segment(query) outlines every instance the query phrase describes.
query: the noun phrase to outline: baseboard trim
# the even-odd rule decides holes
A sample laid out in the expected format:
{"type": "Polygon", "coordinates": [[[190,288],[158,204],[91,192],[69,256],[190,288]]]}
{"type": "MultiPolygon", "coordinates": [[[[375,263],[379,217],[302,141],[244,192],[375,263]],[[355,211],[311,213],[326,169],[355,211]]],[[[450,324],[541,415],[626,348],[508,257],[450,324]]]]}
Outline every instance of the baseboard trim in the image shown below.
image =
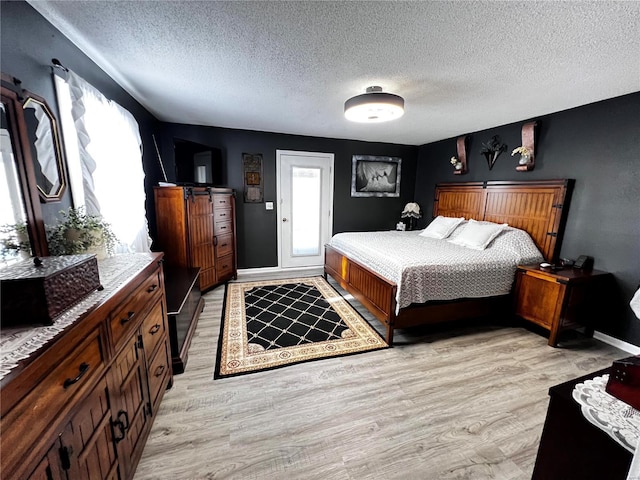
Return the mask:
{"type": "Polygon", "coordinates": [[[609,345],[613,346],[633,355],[640,355],[640,347],[613,337],[598,331],[595,331],[593,337],[609,345]]]}
{"type": "Polygon", "coordinates": [[[254,277],[263,277],[266,275],[277,275],[278,277],[287,276],[291,276],[291,277],[303,275],[322,275],[325,269],[321,266],[315,266],[313,267],[297,267],[293,268],[271,267],[264,267],[243,269],[239,269],[237,272],[238,280],[250,279],[254,277]]]}

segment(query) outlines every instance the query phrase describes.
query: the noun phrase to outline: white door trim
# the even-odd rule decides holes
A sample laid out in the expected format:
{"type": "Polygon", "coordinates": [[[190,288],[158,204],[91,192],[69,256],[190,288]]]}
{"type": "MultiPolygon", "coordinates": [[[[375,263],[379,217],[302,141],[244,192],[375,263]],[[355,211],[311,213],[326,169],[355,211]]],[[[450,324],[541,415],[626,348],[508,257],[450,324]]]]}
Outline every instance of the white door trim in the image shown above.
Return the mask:
{"type": "MultiPolygon", "coordinates": [[[[333,207],[334,173],[334,153],[312,152],[285,150],[276,150],[276,174],[277,200],[276,204],[277,226],[277,239],[278,261],[278,267],[283,269],[282,262],[282,237],[281,186],[281,157],[285,155],[290,155],[311,157],[318,158],[325,158],[329,160],[330,168],[330,179],[328,187],[329,207],[329,220],[328,225],[327,240],[331,238],[333,225],[333,207]]],[[[321,246],[321,249],[324,253],[324,246],[321,246]]]]}

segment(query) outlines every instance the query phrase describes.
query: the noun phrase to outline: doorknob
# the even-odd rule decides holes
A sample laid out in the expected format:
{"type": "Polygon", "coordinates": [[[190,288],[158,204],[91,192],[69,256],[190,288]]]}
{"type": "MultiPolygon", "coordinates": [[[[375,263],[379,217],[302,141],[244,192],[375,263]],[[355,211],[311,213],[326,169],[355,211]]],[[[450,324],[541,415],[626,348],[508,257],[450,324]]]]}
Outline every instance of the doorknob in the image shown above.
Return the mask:
{"type": "Polygon", "coordinates": [[[287,222],[289,220],[287,218],[283,218],[282,220],[283,222],[287,222]]]}

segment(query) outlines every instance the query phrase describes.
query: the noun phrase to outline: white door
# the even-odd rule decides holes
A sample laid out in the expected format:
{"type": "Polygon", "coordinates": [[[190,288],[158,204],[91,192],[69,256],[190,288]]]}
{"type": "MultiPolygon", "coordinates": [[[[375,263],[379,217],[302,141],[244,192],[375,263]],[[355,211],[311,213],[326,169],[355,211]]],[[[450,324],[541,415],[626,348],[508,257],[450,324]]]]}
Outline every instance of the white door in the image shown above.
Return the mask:
{"type": "Polygon", "coordinates": [[[328,242],[332,235],[333,175],[334,154],[323,153],[287,151],[277,150],[276,154],[278,207],[278,224],[279,264],[281,268],[320,266],[324,265],[324,244],[328,242]]]}

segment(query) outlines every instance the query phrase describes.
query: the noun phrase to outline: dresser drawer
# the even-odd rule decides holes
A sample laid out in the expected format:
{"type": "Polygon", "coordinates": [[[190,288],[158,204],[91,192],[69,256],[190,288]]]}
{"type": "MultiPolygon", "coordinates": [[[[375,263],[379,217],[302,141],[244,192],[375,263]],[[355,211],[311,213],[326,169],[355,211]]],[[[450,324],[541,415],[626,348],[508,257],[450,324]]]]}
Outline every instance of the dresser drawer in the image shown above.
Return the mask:
{"type": "Polygon", "coordinates": [[[164,320],[164,306],[163,302],[157,302],[145,319],[142,327],[143,341],[145,353],[149,359],[159,342],[166,338],[166,328],[164,320]]]}
{"type": "Polygon", "coordinates": [[[214,235],[218,236],[219,235],[229,234],[233,232],[232,221],[223,221],[221,222],[215,222],[214,225],[214,235]]]}
{"type": "Polygon", "coordinates": [[[160,273],[156,272],[141,284],[122,306],[115,311],[110,321],[110,328],[114,347],[117,349],[123,339],[128,337],[130,333],[140,324],[141,319],[157,299],[161,298],[162,291],[160,287],[161,283],[159,277],[160,273]]]}
{"type": "Polygon", "coordinates": [[[51,370],[40,380],[35,379],[36,385],[21,401],[0,420],[0,428],[2,432],[0,439],[3,466],[10,465],[18,465],[24,461],[24,456],[33,451],[32,444],[34,437],[28,432],[32,429],[38,430],[41,440],[47,431],[59,418],[64,416],[63,410],[77,401],[79,395],[87,392],[88,387],[105,372],[104,354],[101,344],[100,330],[97,329],[66,358],[51,370]]]}
{"type": "Polygon", "coordinates": [[[166,342],[161,345],[153,359],[149,364],[149,368],[148,372],[150,397],[153,405],[153,414],[156,414],[158,400],[162,397],[160,395],[167,384],[168,378],[171,373],[171,368],[168,355],[166,342]]]}
{"type": "Polygon", "coordinates": [[[231,200],[231,196],[229,195],[218,195],[214,194],[213,197],[213,203],[214,209],[217,208],[231,208],[232,203],[231,200]]]}
{"type": "Polygon", "coordinates": [[[47,416],[57,412],[78,391],[95,377],[99,376],[105,370],[104,359],[101,343],[101,337],[97,329],[92,336],[81,346],[74,350],[73,354],[58,366],[41,381],[26,399],[31,405],[30,410],[35,414],[47,416]]]}
{"type": "Polygon", "coordinates": [[[219,223],[217,222],[222,222],[231,221],[232,217],[232,211],[230,208],[220,209],[215,209],[215,206],[214,208],[214,222],[219,223]]]}
{"type": "Polygon", "coordinates": [[[218,259],[216,266],[218,281],[224,281],[228,277],[233,276],[234,267],[233,256],[232,254],[225,257],[218,259]]]}
{"type": "Polygon", "coordinates": [[[218,237],[217,236],[216,257],[220,258],[233,253],[234,249],[233,242],[233,234],[229,234],[227,235],[222,235],[218,237]]]}

